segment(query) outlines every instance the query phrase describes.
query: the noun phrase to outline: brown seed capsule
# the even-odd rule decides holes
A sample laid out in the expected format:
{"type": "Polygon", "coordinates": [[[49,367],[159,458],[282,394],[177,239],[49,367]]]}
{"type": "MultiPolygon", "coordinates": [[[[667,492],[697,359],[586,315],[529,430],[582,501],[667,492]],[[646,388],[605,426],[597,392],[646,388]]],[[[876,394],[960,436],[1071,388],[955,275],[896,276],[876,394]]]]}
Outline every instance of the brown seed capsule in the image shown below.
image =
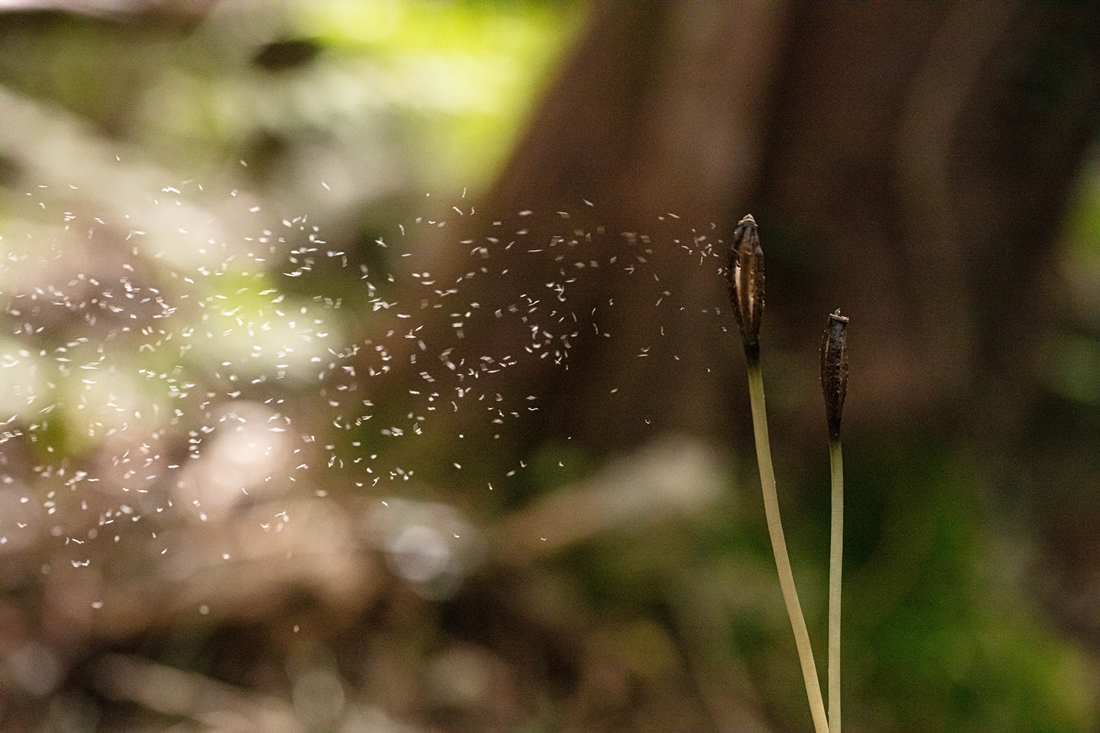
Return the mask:
{"type": "Polygon", "coordinates": [[[755,220],[751,215],[746,215],[736,227],[730,249],[727,274],[729,295],[746,350],[752,352],[758,352],[758,339],[764,303],[764,263],[755,220]]]}
{"type": "Polygon", "coordinates": [[[838,440],[843,406],[845,398],[848,374],[848,364],[846,344],[846,329],[849,319],[841,315],[839,310],[831,314],[825,331],[821,351],[821,383],[825,402],[830,440],[834,441],[838,440]]]}

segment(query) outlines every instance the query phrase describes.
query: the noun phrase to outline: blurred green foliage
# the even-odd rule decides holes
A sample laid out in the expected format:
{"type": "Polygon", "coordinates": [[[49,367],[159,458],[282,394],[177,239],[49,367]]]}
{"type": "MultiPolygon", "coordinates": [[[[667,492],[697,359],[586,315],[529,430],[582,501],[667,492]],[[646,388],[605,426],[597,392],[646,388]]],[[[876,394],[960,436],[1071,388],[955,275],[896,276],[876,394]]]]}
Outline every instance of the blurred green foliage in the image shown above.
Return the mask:
{"type": "Polygon", "coordinates": [[[1061,281],[1066,286],[1060,304],[1064,310],[1061,329],[1050,336],[1042,351],[1043,357],[1039,365],[1040,374],[1046,387],[1061,397],[1089,406],[1100,406],[1100,155],[1095,150],[1084,167],[1062,236],[1063,248],[1059,255],[1059,273],[1061,281]]]}

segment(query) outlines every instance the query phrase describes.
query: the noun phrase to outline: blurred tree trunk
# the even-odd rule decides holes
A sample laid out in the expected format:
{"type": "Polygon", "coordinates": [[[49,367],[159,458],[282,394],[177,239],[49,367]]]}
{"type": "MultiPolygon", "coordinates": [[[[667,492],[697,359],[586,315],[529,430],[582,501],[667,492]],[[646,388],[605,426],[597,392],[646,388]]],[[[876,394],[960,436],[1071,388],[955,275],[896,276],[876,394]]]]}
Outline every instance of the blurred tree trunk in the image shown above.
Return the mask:
{"type": "MultiPolygon", "coordinates": [[[[658,431],[680,431],[721,438],[735,426],[732,396],[744,390],[739,352],[713,316],[716,307],[728,319],[725,285],[717,266],[701,268],[673,240],[692,242],[692,227],[713,242],[731,229],[752,197],[765,144],[770,88],[777,76],[788,23],[788,9],[774,4],[684,6],[635,4],[595,7],[590,27],[543,102],[508,166],[478,208],[479,217],[465,217],[464,238],[483,244],[486,237],[502,238],[491,250],[493,271],[510,275],[464,285],[463,301],[498,302],[528,294],[549,295],[546,284],[568,276],[551,257],[532,257],[526,250],[574,232],[607,232],[590,249],[606,266],[568,285],[566,308],[578,317],[566,370],[539,359],[525,359],[496,378],[493,389],[536,397],[541,410],[527,425],[527,442],[510,448],[520,455],[546,438],[570,438],[598,453],[631,449],[658,431]],[[506,248],[500,230],[523,233],[524,246],[506,248]],[[637,273],[624,272],[623,266],[640,254],[646,261],[637,273]],[[619,267],[606,267],[609,251],[619,256],[619,267]],[[685,314],[712,313],[705,325],[685,314]],[[624,240],[622,232],[648,236],[624,240]]],[[[508,351],[499,344],[511,338],[521,349],[524,334],[505,335],[500,322],[489,318],[480,329],[473,322],[451,358],[476,362],[480,354],[508,351]]],[[[470,265],[463,250],[449,265],[460,274],[470,265]]],[[[453,332],[440,323],[439,343],[452,344],[453,332]]]]}
{"type": "MultiPolygon", "coordinates": [[[[852,369],[845,431],[866,435],[920,429],[987,455],[995,485],[1021,466],[1007,459],[1025,440],[1039,393],[1028,363],[1058,315],[1052,291],[1054,244],[1077,171],[1100,123],[1100,6],[1091,4],[818,4],[618,5],[598,4],[587,32],[541,106],[503,174],[460,231],[467,242],[500,241],[491,248],[495,271],[509,274],[470,282],[462,298],[487,303],[504,293],[540,298],[564,271],[552,258],[527,256],[525,247],[505,248],[499,232],[523,231],[530,248],[603,225],[608,244],[623,232],[650,232],[640,243],[650,266],[643,278],[606,268],[569,287],[568,309],[579,318],[567,371],[530,358],[498,376],[493,388],[540,405],[521,444],[486,443],[500,462],[513,464],[545,439],[570,439],[599,454],[630,449],[658,431],[683,431],[721,443],[746,440],[748,425],[741,352],[732,325],[717,257],[705,268],[679,250],[694,237],[726,238],[741,215],[752,212],[759,222],[768,265],[768,300],[763,347],[773,417],[786,445],[819,447],[825,431],[816,374],[816,352],[826,315],[839,306],[851,319],[852,369]]],[[[525,335],[475,315],[451,358],[476,359],[504,344],[521,347],[525,335]]],[[[1080,554],[1082,542],[1055,533],[1051,544],[1080,554]]],[[[469,268],[467,246],[450,262],[453,276],[469,268]]],[[[437,325],[438,343],[454,343],[449,323],[437,325]]],[[[1061,526],[1057,513],[1042,509],[1052,527],[1061,526]]],[[[1090,562],[1073,577],[1093,577],[1090,562]]]]}
{"type": "MultiPolygon", "coordinates": [[[[1100,104],[1100,9],[1084,5],[805,5],[794,9],[766,4],[686,5],[597,6],[589,30],[547,96],[513,158],[464,231],[472,240],[500,232],[491,222],[518,223],[517,211],[535,210],[523,223],[528,242],[540,243],[561,230],[558,208],[573,212],[572,228],[604,223],[609,234],[652,231],[652,269],[688,312],[723,309],[723,322],[730,322],[722,277],[680,255],[672,238],[714,223],[713,235],[725,237],[742,214],[752,211],[760,223],[768,265],[769,296],[764,349],[796,358],[773,371],[772,380],[794,384],[776,407],[796,424],[820,428],[815,354],[826,314],[839,306],[852,317],[853,380],[848,422],[871,427],[922,417],[949,431],[1015,408],[1004,401],[1028,387],[1018,361],[1050,315],[1041,298],[1052,243],[1084,150],[1096,137],[1100,104]],[[576,221],[583,198],[598,205],[591,221],[576,221]]],[[[554,403],[535,436],[569,435],[601,450],[628,448],[639,439],[639,412],[658,426],[724,440],[741,420],[742,369],[736,338],[719,330],[666,320],[644,301],[654,294],[634,280],[608,271],[571,291],[573,313],[613,298],[617,304],[609,338],[580,338],[567,373],[540,365],[512,370],[513,388],[554,403]],[[645,359],[637,359],[639,340],[662,325],[677,325],[645,359]],[[654,369],[659,350],[680,357],[676,364],[654,369]]],[[[517,292],[542,292],[557,265],[515,252],[493,252],[511,270],[517,292]]],[[[491,326],[466,332],[468,353],[496,337],[491,326]]]]}

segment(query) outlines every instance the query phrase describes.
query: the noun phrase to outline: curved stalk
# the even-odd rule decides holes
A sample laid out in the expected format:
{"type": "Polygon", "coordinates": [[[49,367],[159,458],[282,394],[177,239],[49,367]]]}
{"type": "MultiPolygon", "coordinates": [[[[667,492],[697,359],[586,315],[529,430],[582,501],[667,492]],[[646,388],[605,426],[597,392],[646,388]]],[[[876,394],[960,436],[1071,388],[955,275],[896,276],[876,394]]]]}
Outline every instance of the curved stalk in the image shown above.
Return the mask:
{"type": "Polygon", "coordinates": [[[763,493],[766,518],[778,572],[782,593],[795,638],[813,721],[816,733],[829,733],[829,727],[807,628],[799,602],[782,527],[767,427],[763,382],[758,353],[746,347],[751,407],[758,464],[763,493]]]}

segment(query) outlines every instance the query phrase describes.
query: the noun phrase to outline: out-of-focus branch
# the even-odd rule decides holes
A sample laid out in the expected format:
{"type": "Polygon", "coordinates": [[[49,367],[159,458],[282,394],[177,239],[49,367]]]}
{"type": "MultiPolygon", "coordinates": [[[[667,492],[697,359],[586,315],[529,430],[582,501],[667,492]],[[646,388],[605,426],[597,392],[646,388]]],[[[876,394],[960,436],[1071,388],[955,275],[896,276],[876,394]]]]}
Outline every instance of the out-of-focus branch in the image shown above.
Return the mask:
{"type": "Polygon", "coordinates": [[[230,221],[244,218],[247,210],[256,206],[256,201],[246,194],[230,197],[229,216],[214,213],[189,201],[182,201],[177,205],[162,205],[155,193],[180,182],[171,172],[152,163],[139,148],[113,143],[96,134],[81,120],[59,108],[39,103],[5,88],[0,88],[0,150],[25,168],[36,183],[66,190],[92,205],[100,218],[121,231],[141,232],[143,250],[152,257],[162,256],[181,264],[202,264],[201,250],[213,243],[234,242],[227,231],[230,221]]]}
{"type": "Polygon", "coordinates": [[[297,733],[305,729],[290,704],[277,698],[257,695],[246,690],[222,683],[204,676],[149,662],[133,656],[109,655],[98,660],[93,672],[94,682],[104,694],[113,699],[135,703],[164,715],[185,717],[207,724],[219,730],[247,730],[276,733],[297,733]]]}
{"type": "Polygon", "coordinates": [[[182,20],[192,20],[205,16],[218,0],[0,0],[0,12],[62,12],[95,17],[125,17],[139,15],[152,15],[176,17],[182,20]]]}
{"type": "Polygon", "coordinates": [[[678,514],[696,512],[714,501],[724,487],[724,470],[715,452],[704,444],[683,438],[670,438],[619,459],[575,487],[554,493],[531,507],[505,520],[495,533],[493,541],[494,555],[498,561],[521,564],[549,556],[606,532],[634,525],[649,523],[678,514]]]}

